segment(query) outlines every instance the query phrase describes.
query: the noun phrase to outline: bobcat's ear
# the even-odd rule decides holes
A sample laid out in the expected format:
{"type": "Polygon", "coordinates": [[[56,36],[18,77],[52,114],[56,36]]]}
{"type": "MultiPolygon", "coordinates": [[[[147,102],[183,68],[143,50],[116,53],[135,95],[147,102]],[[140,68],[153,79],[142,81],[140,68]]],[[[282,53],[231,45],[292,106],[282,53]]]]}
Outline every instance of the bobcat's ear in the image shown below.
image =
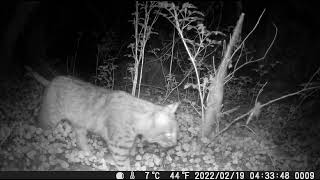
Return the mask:
{"type": "Polygon", "coordinates": [[[177,103],[170,104],[165,107],[166,111],[170,113],[175,113],[180,103],[179,102],[175,102],[177,103]]]}

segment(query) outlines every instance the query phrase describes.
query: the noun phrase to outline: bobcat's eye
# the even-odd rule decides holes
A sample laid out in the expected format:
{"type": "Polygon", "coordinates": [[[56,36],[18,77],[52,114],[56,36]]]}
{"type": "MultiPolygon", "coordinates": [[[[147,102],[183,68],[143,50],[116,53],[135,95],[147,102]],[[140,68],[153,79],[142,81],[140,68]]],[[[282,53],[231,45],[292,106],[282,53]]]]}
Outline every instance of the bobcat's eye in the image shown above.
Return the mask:
{"type": "Polygon", "coordinates": [[[166,132],[165,137],[174,144],[176,143],[177,139],[176,140],[176,135],[173,133],[167,133],[166,132]]]}
{"type": "Polygon", "coordinates": [[[169,139],[175,138],[173,134],[174,133],[168,133],[170,132],[166,133],[165,132],[165,136],[169,139]]]}
{"type": "Polygon", "coordinates": [[[169,138],[173,135],[170,133],[166,133],[165,136],[169,138]]]}

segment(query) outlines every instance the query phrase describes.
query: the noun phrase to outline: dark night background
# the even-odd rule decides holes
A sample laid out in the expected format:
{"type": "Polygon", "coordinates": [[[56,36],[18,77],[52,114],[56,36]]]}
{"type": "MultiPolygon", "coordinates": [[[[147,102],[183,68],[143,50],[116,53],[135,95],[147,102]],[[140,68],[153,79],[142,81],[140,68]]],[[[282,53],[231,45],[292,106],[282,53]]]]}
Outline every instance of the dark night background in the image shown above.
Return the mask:
{"type": "MultiPolygon", "coordinates": [[[[24,5],[22,1],[7,3],[1,7],[1,22],[2,46],[1,50],[2,74],[6,75],[16,71],[23,64],[31,64],[37,62],[39,58],[57,58],[64,59],[68,56],[74,55],[77,49],[79,61],[79,71],[83,73],[94,72],[95,66],[96,45],[104,32],[111,32],[115,35],[114,43],[125,48],[118,47],[121,55],[129,51],[126,47],[128,43],[132,42],[133,26],[127,21],[132,19],[132,14],[134,10],[134,1],[125,2],[115,1],[110,2],[98,1],[80,1],[76,3],[72,1],[61,2],[57,1],[26,1],[24,5]],[[76,50],[77,40],[80,37],[79,46],[76,50]],[[99,36],[93,36],[94,31],[99,36]]],[[[281,69],[276,69],[277,78],[293,81],[300,83],[306,80],[316,69],[319,65],[316,55],[319,47],[314,43],[318,41],[316,30],[319,24],[314,2],[294,1],[269,2],[263,1],[242,1],[242,11],[246,14],[243,31],[243,36],[247,34],[256,22],[263,9],[267,9],[256,31],[246,44],[255,50],[254,57],[260,57],[265,51],[274,36],[273,22],[278,28],[278,37],[268,56],[270,62],[277,60],[282,62],[281,69]]],[[[223,2],[222,17],[220,24],[220,29],[234,25],[240,11],[236,6],[234,1],[223,2]]],[[[217,28],[217,14],[212,15],[213,3],[194,1],[195,5],[201,10],[207,14],[206,20],[212,24],[211,28],[217,28]]],[[[170,27],[164,30],[163,23],[157,23],[154,31],[171,31],[170,27]]]]}
{"type": "MultiPolygon", "coordinates": [[[[24,66],[28,65],[45,77],[50,80],[57,75],[73,75],[88,81],[92,81],[91,77],[96,73],[96,64],[97,44],[101,43],[104,37],[111,47],[110,55],[117,57],[115,64],[119,66],[115,73],[120,82],[126,68],[126,63],[134,61],[124,55],[131,52],[127,47],[129,43],[134,42],[133,36],[134,32],[132,22],[135,3],[134,1],[121,1],[114,0],[110,1],[2,1],[0,8],[0,83],[6,84],[1,86],[10,89],[0,91],[3,93],[11,90],[8,82],[15,83],[26,80],[24,66]],[[76,73],[72,74],[66,71],[66,63],[76,56],[76,73]]],[[[250,76],[255,80],[270,81],[267,90],[271,91],[288,92],[299,89],[299,84],[307,82],[312,75],[320,66],[319,54],[320,48],[318,44],[320,40],[318,29],[320,24],[318,11],[319,7],[315,1],[290,0],[272,1],[238,0],[240,1],[188,1],[199,8],[206,15],[205,20],[209,29],[223,30],[230,26],[234,26],[241,12],[245,13],[242,37],[246,36],[255,24],[262,11],[266,10],[256,30],[247,41],[246,46],[252,51],[251,56],[258,58],[263,55],[273,38],[275,31],[273,23],[278,27],[278,34],[274,44],[264,61],[244,68],[236,75],[245,75],[250,76]],[[281,63],[273,68],[268,69],[268,74],[261,79],[257,78],[258,74],[251,70],[261,65],[269,66],[277,61],[281,63]],[[221,15],[221,20],[218,28],[218,15],[221,15]]],[[[170,40],[170,35],[172,28],[163,18],[153,26],[155,31],[159,32],[159,36],[152,36],[147,47],[160,47],[160,40],[170,40]]],[[[318,124],[320,133],[319,92],[315,92],[303,111],[308,111],[308,117],[313,118],[312,123],[318,124]]],[[[320,145],[316,135],[315,140],[311,141],[316,150],[312,151],[319,156],[320,145]]],[[[311,168],[320,167],[320,163],[316,162],[311,168]]],[[[319,73],[314,80],[319,84],[319,73]]],[[[177,4],[184,3],[177,0],[177,4]]],[[[314,157],[314,153],[308,157],[314,157]]],[[[0,97],[7,96],[3,94],[0,97]]]]}

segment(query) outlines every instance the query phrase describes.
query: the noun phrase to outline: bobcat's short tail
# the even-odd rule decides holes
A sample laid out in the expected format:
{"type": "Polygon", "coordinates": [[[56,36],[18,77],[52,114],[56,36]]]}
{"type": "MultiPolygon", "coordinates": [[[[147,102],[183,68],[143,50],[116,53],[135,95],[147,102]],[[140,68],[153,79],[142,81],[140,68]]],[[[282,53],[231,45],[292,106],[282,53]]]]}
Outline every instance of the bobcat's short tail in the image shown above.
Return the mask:
{"type": "Polygon", "coordinates": [[[48,86],[50,83],[50,81],[49,81],[42,76],[38,73],[32,70],[32,68],[28,66],[25,66],[25,68],[28,72],[28,74],[32,76],[38,81],[45,86],[48,86]]]}

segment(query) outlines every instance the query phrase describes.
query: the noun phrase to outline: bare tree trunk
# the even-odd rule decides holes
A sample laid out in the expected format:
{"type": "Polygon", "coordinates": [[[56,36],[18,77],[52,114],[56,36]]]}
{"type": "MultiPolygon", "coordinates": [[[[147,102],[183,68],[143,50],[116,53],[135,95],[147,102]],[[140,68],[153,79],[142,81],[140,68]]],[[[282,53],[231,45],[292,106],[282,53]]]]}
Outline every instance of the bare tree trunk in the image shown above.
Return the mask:
{"type": "Polygon", "coordinates": [[[215,133],[218,133],[219,129],[220,116],[221,112],[223,98],[224,82],[225,77],[227,73],[227,69],[229,65],[231,62],[233,50],[238,40],[241,33],[242,25],[244,17],[244,16],[243,12],[240,16],[236,26],[234,30],[230,41],[228,45],[226,50],[225,50],[223,59],[219,67],[216,75],[210,83],[212,84],[209,87],[209,92],[207,100],[207,104],[205,114],[205,122],[203,125],[202,133],[203,132],[202,136],[205,137],[209,137],[213,131],[212,132],[213,127],[215,129],[215,133]]]}

